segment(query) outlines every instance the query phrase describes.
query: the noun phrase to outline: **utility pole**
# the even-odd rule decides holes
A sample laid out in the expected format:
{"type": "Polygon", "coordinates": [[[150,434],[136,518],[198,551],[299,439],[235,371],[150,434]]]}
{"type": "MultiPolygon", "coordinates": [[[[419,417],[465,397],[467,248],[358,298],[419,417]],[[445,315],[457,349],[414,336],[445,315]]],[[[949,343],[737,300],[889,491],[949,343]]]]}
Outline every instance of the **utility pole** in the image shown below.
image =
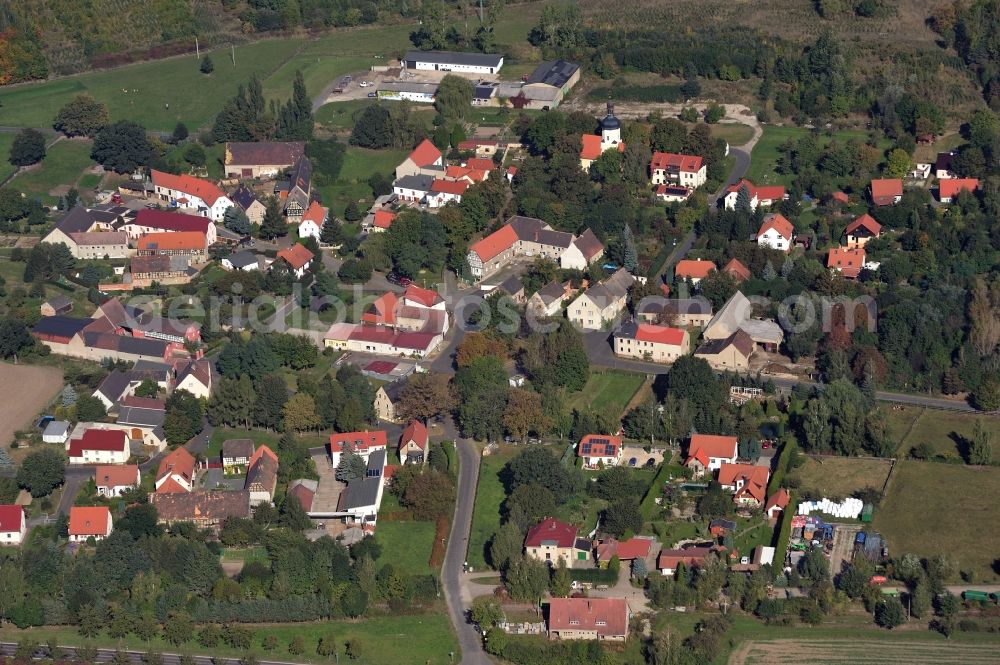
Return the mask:
{"type": "Polygon", "coordinates": [[[235,46],[231,44],[231,56],[234,68],[235,68],[236,65],[235,60],[235,46]]]}
{"type": "Polygon", "coordinates": [[[198,37],[196,35],[196,57],[200,59],[200,49],[198,37]]]}

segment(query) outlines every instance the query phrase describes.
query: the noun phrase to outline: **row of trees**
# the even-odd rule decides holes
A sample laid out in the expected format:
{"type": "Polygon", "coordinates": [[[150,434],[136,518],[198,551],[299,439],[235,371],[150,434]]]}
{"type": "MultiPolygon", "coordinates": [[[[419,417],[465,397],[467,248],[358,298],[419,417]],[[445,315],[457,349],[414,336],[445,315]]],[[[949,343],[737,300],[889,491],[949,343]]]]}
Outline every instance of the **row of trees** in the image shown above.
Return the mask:
{"type": "Polygon", "coordinates": [[[301,70],[296,70],[291,98],[283,105],[272,99],[269,106],[265,101],[261,81],[256,75],[252,75],[246,86],[240,85],[235,96],[226,102],[216,118],[212,131],[213,139],[219,141],[311,140],[313,131],[312,101],[307,93],[301,70]]]}

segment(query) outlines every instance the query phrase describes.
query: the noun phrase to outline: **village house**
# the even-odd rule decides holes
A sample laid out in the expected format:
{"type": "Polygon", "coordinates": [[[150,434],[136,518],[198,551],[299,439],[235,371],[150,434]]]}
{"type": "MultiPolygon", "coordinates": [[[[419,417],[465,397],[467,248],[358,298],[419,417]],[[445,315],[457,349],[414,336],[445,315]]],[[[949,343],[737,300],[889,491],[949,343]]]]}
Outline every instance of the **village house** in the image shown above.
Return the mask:
{"type": "Polygon", "coordinates": [[[636,309],[636,315],[641,322],[668,326],[689,327],[703,327],[711,320],[713,311],[711,302],[703,297],[699,296],[695,298],[677,299],[665,299],[661,297],[654,297],[644,298],[636,309]]]}
{"type": "Polygon", "coordinates": [[[395,170],[395,177],[397,181],[407,176],[428,175],[432,178],[444,173],[444,159],[440,150],[428,139],[423,139],[395,170]]]}
{"type": "Polygon", "coordinates": [[[407,382],[401,380],[397,380],[392,382],[380,385],[376,391],[374,401],[374,408],[377,419],[395,423],[401,422],[397,414],[397,408],[400,402],[400,395],[407,382]]]}
{"type": "Polygon", "coordinates": [[[236,206],[243,210],[250,222],[255,225],[262,224],[266,211],[266,206],[260,201],[255,193],[249,187],[244,184],[240,184],[230,197],[236,206]]]}
{"type": "Polygon", "coordinates": [[[217,531],[228,518],[250,519],[251,515],[250,494],[247,490],[231,490],[229,491],[201,491],[164,493],[158,492],[151,494],[149,498],[151,504],[155,506],[159,523],[169,526],[181,522],[191,522],[198,528],[207,528],[217,531]]]}
{"type": "Polygon", "coordinates": [[[369,233],[378,233],[383,232],[389,229],[397,216],[395,212],[388,210],[381,209],[374,212],[372,216],[371,226],[367,229],[369,233]]]}
{"type": "Polygon", "coordinates": [[[324,224],[328,221],[329,210],[316,201],[313,201],[303,215],[298,227],[298,235],[300,239],[310,237],[314,238],[318,243],[324,224]]]}
{"type": "Polygon", "coordinates": [[[660,363],[671,363],[690,351],[690,336],[685,329],[629,321],[622,324],[613,334],[613,346],[615,354],[619,356],[660,363]]]}
{"type": "Polygon", "coordinates": [[[187,175],[175,175],[153,169],[151,175],[155,196],[172,207],[195,210],[197,214],[216,222],[221,222],[226,210],[234,204],[224,191],[212,182],[187,175]]]}
{"type": "Polygon", "coordinates": [[[305,154],[305,141],[293,141],[291,142],[227,142],[225,146],[224,163],[226,178],[273,178],[293,165],[305,154]]]}
{"type": "Polygon", "coordinates": [[[554,317],[561,311],[564,301],[577,292],[570,281],[563,283],[552,281],[541,288],[528,299],[527,308],[536,317],[554,317]]]}
{"type": "Polygon", "coordinates": [[[128,272],[125,277],[125,283],[131,283],[133,287],[140,287],[147,286],[155,282],[163,284],[179,284],[188,283],[197,271],[190,267],[188,258],[184,256],[150,255],[152,256],[136,256],[131,259],[128,272]]]}
{"type": "Polygon", "coordinates": [[[569,640],[577,639],[616,642],[626,642],[631,614],[628,604],[624,598],[556,598],[549,599],[548,614],[548,635],[550,639],[569,640]]]}
{"type": "Polygon", "coordinates": [[[0,546],[15,546],[21,544],[27,531],[27,522],[23,506],[17,505],[6,504],[0,506],[0,546]]]}
{"type": "Polygon", "coordinates": [[[121,398],[132,393],[138,384],[133,382],[128,373],[120,370],[112,370],[101,382],[92,394],[92,396],[100,400],[106,411],[112,410],[121,398]]]}
{"type": "Polygon", "coordinates": [[[314,256],[312,252],[304,246],[300,244],[294,244],[289,247],[278,251],[277,258],[282,260],[284,265],[286,265],[298,279],[302,278],[310,267],[314,256]]]}
{"type": "Polygon", "coordinates": [[[141,209],[134,218],[119,226],[118,230],[126,233],[130,241],[135,241],[142,236],[152,233],[165,232],[199,232],[205,235],[207,245],[214,245],[218,239],[218,230],[213,220],[205,217],[164,210],[150,209],[141,209]]]}
{"type": "Polygon", "coordinates": [[[131,253],[128,244],[128,238],[125,233],[119,231],[97,232],[71,233],[66,243],[72,255],[79,260],[95,259],[119,259],[128,257],[131,253]]]}
{"type": "Polygon", "coordinates": [[[688,568],[697,567],[703,565],[706,559],[713,551],[713,547],[689,547],[682,549],[662,549],[659,554],[657,560],[657,567],[663,576],[673,576],[681,563],[688,568]]]}
{"type": "Polygon", "coordinates": [[[739,283],[751,278],[752,274],[746,266],[736,258],[732,258],[722,269],[722,272],[726,273],[732,276],[735,281],[739,283]]]}
{"type": "Polygon", "coordinates": [[[625,308],[628,290],[636,280],[632,275],[623,268],[618,270],[611,276],[589,288],[569,305],[567,312],[569,320],[580,329],[591,330],[599,330],[613,323],[625,308]]]}
{"type": "Polygon", "coordinates": [[[703,338],[707,341],[726,339],[733,335],[737,330],[744,330],[757,347],[767,352],[776,352],[783,340],[784,331],[774,320],[754,318],[752,303],[738,290],[723,306],[705,327],[702,334],[703,338]]]}
{"type": "Polygon", "coordinates": [[[418,204],[426,204],[428,196],[430,195],[434,184],[436,180],[433,175],[421,174],[404,175],[396,180],[393,185],[393,194],[397,197],[399,201],[418,204]]]}
{"type": "Polygon", "coordinates": [[[649,166],[651,183],[655,185],[672,184],[695,190],[707,181],[707,166],[700,156],[663,152],[654,152],[649,166]]]}
{"type": "Polygon", "coordinates": [[[599,542],[594,549],[595,557],[599,568],[608,568],[612,558],[617,557],[621,563],[627,563],[637,559],[646,559],[649,555],[655,540],[652,536],[635,536],[625,541],[620,541],[614,538],[607,538],[599,542]]]}
{"type": "Polygon", "coordinates": [[[211,396],[212,384],[212,375],[210,363],[204,360],[193,360],[182,365],[178,371],[174,390],[185,390],[198,398],[207,400],[211,396]]]}
{"type": "Polygon", "coordinates": [[[260,262],[258,256],[248,251],[235,252],[221,260],[221,265],[224,269],[234,271],[256,271],[260,269],[260,262]]]}
{"type": "Polygon", "coordinates": [[[697,258],[699,259],[683,259],[677,262],[674,269],[675,280],[689,280],[692,285],[696,285],[710,273],[716,271],[717,267],[713,262],[697,258]]]}
{"type": "Polygon", "coordinates": [[[550,517],[543,520],[529,529],[524,543],[525,555],[534,559],[545,562],[554,567],[561,558],[568,568],[583,566],[589,561],[592,545],[590,541],[577,537],[577,527],[550,517]]]}
{"type": "Polygon", "coordinates": [[[297,500],[305,512],[310,515],[317,490],[319,484],[317,480],[307,479],[297,479],[289,483],[286,496],[291,498],[297,500]]]}
{"type": "Polygon", "coordinates": [[[934,174],[936,178],[940,180],[949,179],[957,177],[951,170],[952,163],[955,153],[953,152],[941,152],[937,154],[934,167],[934,174]]]}
{"type": "Polygon", "coordinates": [[[53,420],[48,423],[42,433],[42,441],[45,443],[64,444],[68,438],[69,434],[70,422],[63,420],[53,420]]]}
{"type": "Polygon", "coordinates": [[[779,213],[772,213],[765,216],[761,226],[755,238],[758,245],[762,247],[769,247],[787,253],[791,249],[794,231],[792,223],[779,213]]]}
{"type": "MultiPolygon", "coordinates": [[[[528,100],[545,101],[542,105],[552,109],[556,108],[580,78],[580,65],[562,60],[544,61],[537,66],[524,82],[521,91],[528,100]]],[[[535,108],[530,102],[526,108],[535,108]]]]}
{"type": "Polygon", "coordinates": [[[769,472],[767,467],[748,464],[724,463],[719,467],[718,480],[723,489],[734,492],[734,502],[737,506],[752,508],[764,505],[766,495],[766,489],[769,478],[769,472]]]}
{"type": "Polygon", "coordinates": [[[125,491],[140,484],[141,476],[138,465],[103,466],[96,467],[94,477],[98,495],[109,498],[118,497],[125,491]]]}
{"type": "Polygon", "coordinates": [[[472,245],[467,257],[472,275],[478,279],[486,278],[508,264],[516,256],[542,257],[558,261],[563,269],[583,270],[603,256],[604,247],[589,228],[577,238],[572,234],[554,230],[542,220],[515,215],[500,229],[472,245]]]}
{"type": "Polygon", "coordinates": [[[611,435],[587,434],[582,438],[577,447],[577,456],[583,459],[584,468],[591,469],[596,469],[614,466],[620,464],[623,452],[622,442],[619,437],[611,435]]]}
{"type": "Polygon", "coordinates": [[[872,201],[878,207],[896,204],[901,200],[903,191],[903,183],[901,179],[875,179],[871,180],[869,189],[872,201]]]}
{"type": "Polygon", "coordinates": [[[150,256],[177,256],[184,257],[185,261],[182,265],[191,265],[207,261],[207,246],[205,234],[198,231],[176,232],[152,233],[138,238],[136,253],[137,257],[150,256]]]}
{"type": "Polygon", "coordinates": [[[784,186],[755,186],[750,180],[744,179],[739,182],[727,188],[723,200],[725,209],[736,209],[736,205],[739,198],[740,189],[745,189],[749,197],[749,206],[751,210],[756,210],[758,206],[769,207],[788,197],[784,186]]]}
{"type": "Polygon", "coordinates": [[[504,59],[502,55],[470,52],[434,51],[411,50],[407,52],[401,60],[401,64],[407,69],[463,73],[498,74],[503,64],[504,59]]]}
{"type": "Polygon", "coordinates": [[[787,489],[782,487],[768,498],[764,510],[765,515],[770,519],[779,519],[786,508],[790,500],[790,495],[787,489]]]}
{"type": "Polygon", "coordinates": [[[846,279],[857,279],[861,271],[865,266],[865,251],[863,246],[852,248],[847,248],[839,247],[830,249],[828,252],[826,265],[829,269],[837,272],[846,279]]]}
{"type": "Polygon", "coordinates": [[[601,156],[607,150],[614,149],[621,153],[625,152],[625,146],[621,138],[621,122],[614,115],[614,107],[610,100],[607,104],[607,113],[600,121],[601,135],[581,135],[580,168],[588,172],[593,162],[601,156]]]}
{"type": "Polygon", "coordinates": [[[367,461],[372,452],[379,450],[387,450],[387,433],[383,430],[365,431],[331,434],[328,446],[332,468],[336,468],[341,461],[341,457],[345,450],[350,450],[367,461]]]}
{"type": "Polygon", "coordinates": [[[126,432],[115,430],[93,429],[86,429],[80,438],[72,438],[65,444],[70,465],[89,464],[125,464],[130,456],[129,440],[126,432]]]}
{"type": "MultiPolygon", "coordinates": [[[[390,326],[362,325],[334,323],[324,336],[324,347],[382,355],[390,355],[414,357],[424,357],[433,352],[443,340],[443,334],[439,332],[423,332],[401,331],[390,326]]],[[[439,317],[427,316],[428,324],[440,321],[439,317]]]]}
{"type": "Polygon", "coordinates": [[[719,469],[724,463],[735,464],[738,454],[738,442],[736,436],[727,436],[700,434],[691,434],[685,465],[692,470],[695,478],[700,477],[706,473],[719,469]]]}
{"type": "Polygon", "coordinates": [[[426,464],[428,456],[429,435],[426,426],[418,420],[414,419],[404,429],[400,439],[398,450],[398,457],[405,464],[426,464]]]}
{"type": "Polygon", "coordinates": [[[244,489],[249,493],[249,501],[251,507],[264,503],[271,504],[277,484],[277,475],[279,464],[278,456],[266,445],[262,445],[255,450],[248,463],[244,489]]]}
{"type": "Polygon", "coordinates": [[[58,295],[42,303],[40,307],[40,313],[43,317],[48,316],[65,315],[72,311],[73,307],[73,301],[65,295],[58,295]]]}
{"type": "Polygon", "coordinates": [[[291,167],[288,180],[276,183],[275,192],[284,203],[283,212],[289,224],[298,224],[312,201],[312,192],[311,185],[312,167],[311,162],[306,156],[302,156],[291,167]]]}
{"type": "Polygon", "coordinates": [[[743,329],[738,329],[728,337],[706,341],[695,350],[694,356],[705,360],[714,369],[718,371],[726,371],[745,372],[749,371],[750,362],[754,349],[754,342],[743,329]]]}
{"type": "Polygon", "coordinates": [[[105,506],[72,506],[69,513],[68,526],[68,537],[70,542],[80,543],[85,542],[90,538],[99,541],[109,536],[113,529],[113,521],[109,508],[105,506]]]}
{"type": "Polygon", "coordinates": [[[519,305],[525,305],[527,302],[524,286],[520,278],[516,275],[511,275],[500,284],[491,288],[485,285],[481,285],[481,289],[486,293],[487,297],[500,293],[510,297],[513,301],[519,305]]]}
{"type": "Polygon", "coordinates": [[[243,473],[254,454],[254,442],[250,439],[228,439],[223,442],[221,450],[221,462],[226,473],[243,473]]]}
{"type": "Polygon", "coordinates": [[[123,235],[116,227],[125,220],[127,215],[134,214],[131,210],[121,214],[117,213],[85,208],[77,206],[68,211],[43,238],[41,242],[49,244],[65,244],[76,259],[121,259],[129,256],[128,237],[123,235]]]}
{"type": "Polygon", "coordinates": [[[335,512],[332,516],[343,518],[345,524],[363,526],[376,524],[378,511],[383,494],[385,483],[384,473],[385,469],[386,451],[384,448],[371,451],[367,459],[366,471],[364,476],[350,481],[339,497],[335,512]]]}
{"type": "Polygon", "coordinates": [[[195,459],[182,445],[169,453],[160,461],[154,485],[156,493],[162,494],[191,492],[194,487],[195,467],[196,463],[195,459]]]}
{"type": "Polygon", "coordinates": [[[979,188],[979,180],[974,178],[953,178],[939,181],[938,193],[939,195],[939,201],[943,204],[948,204],[953,202],[961,191],[974,192],[979,188]]]}
{"type": "Polygon", "coordinates": [[[846,237],[846,248],[852,248],[863,247],[869,240],[880,237],[881,226],[876,220],[866,213],[853,220],[847,227],[844,233],[846,237]]]}
{"type": "Polygon", "coordinates": [[[470,185],[469,181],[461,180],[450,180],[437,178],[432,181],[430,190],[425,197],[425,202],[429,208],[438,208],[450,202],[461,203],[461,198],[470,185]]]}
{"type": "Polygon", "coordinates": [[[694,190],[686,187],[664,183],[657,186],[653,194],[662,201],[666,203],[679,203],[688,200],[694,191],[694,190]]]}

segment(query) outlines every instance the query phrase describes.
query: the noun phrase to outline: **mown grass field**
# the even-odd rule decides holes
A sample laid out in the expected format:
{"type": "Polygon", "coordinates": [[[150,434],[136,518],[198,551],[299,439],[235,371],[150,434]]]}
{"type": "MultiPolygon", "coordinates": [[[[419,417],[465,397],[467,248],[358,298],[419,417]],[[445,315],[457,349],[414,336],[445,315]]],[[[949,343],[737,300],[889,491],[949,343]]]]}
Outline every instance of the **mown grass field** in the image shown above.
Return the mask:
{"type": "Polygon", "coordinates": [[[711,133],[713,137],[725,139],[731,146],[740,146],[745,144],[753,137],[753,130],[750,126],[739,123],[722,123],[710,125],[711,133]]]}
{"type": "Polygon", "coordinates": [[[897,464],[883,500],[875,512],[874,527],[888,539],[891,557],[910,552],[923,557],[946,554],[956,561],[960,570],[973,570],[977,582],[998,578],[992,566],[1000,555],[1000,534],[995,527],[996,496],[1000,496],[1000,468],[979,468],[944,463],[901,460],[897,464]]]}
{"type": "Polygon", "coordinates": [[[395,167],[407,156],[408,150],[372,150],[350,146],[345,155],[343,167],[337,182],[319,187],[324,205],[330,208],[335,216],[343,218],[345,207],[353,200],[362,211],[366,211],[373,200],[371,187],[367,184],[368,178],[375,173],[381,173],[392,181],[395,167]]]}
{"type": "MultiPolygon", "coordinates": [[[[442,665],[459,661],[459,649],[447,613],[442,606],[441,610],[418,614],[372,615],[356,621],[342,620],[310,623],[244,625],[255,633],[251,650],[259,660],[291,661],[328,664],[334,662],[334,657],[322,657],[315,654],[319,638],[332,638],[340,644],[339,657],[346,663],[343,645],[347,640],[357,640],[361,657],[357,662],[374,665],[442,665]],[[305,644],[305,653],[293,656],[288,653],[287,646],[296,637],[301,637],[305,644]],[[278,647],[271,653],[263,649],[262,642],[270,634],[278,638],[278,647]],[[454,661],[450,660],[449,652],[454,652],[454,661]]],[[[132,650],[241,658],[244,653],[224,645],[206,649],[193,642],[177,647],[158,637],[147,643],[132,635],[120,641],[103,635],[92,641],[84,638],[72,627],[34,628],[24,631],[10,628],[8,623],[0,632],[4,641],[34,640],[43,644],[55,639],[61,645],[69,646],[90,644],[104,648],[119,646],[132,650]]]]}
{"type": "Polygon", "coordinates": [[[929,444],[934,453],[952,458],[961,458],[964,451],[964,440],[971,438],[975,422],[980,421],[986,431],[992,434],[994,446],[1000,446],[1000,421],[995,417],[906,406],[899,409],[887,409],[885,413],[889,432],[892,438],[898,443],[897,452],[902,457],[908,456],[912,448],[924,443],[929,444]]]}
{"type": "Polygon", "coordinates": [[[632,398],[645,382],[645,376],[641,374],[607,370],[602,372],[593,371],[584,389],[570,399],[570,408],[601,410],[614,410],[616,416],[620,416],[632,398]]]}
{"type": "Polygon", "coordinates": [[[49,191],[61,185],[74,186],[83,174],[84,170],[94,164],[90,157],[92,142],[88,140],[75,139],[60,141],[51,146],[42,162],[31,170],[21,172],[10,181],[9,186],[23,192],[29,197],[41,199],[43,203],[52,204],[57,202],[58,197],[49,195],[49,191]]]}
{"type": "Polygon", "coordinates": [[[845,497],[858,490],[869,486],[881,491],[892,463],[887,460],[880,460],[827,456],[807,457],[803,465],[789,473],[801,478],[801,488],[822,494],[828,498],[845,497]]]}
{"type": "Polygon", "coordinates": [[[499,451],[481,459],[474,512],[472,521],[467,558],[468,563],[475,569],[483,569],[486,565],[486,550],[490,538],[500,525],[500,507],[506,496],[499,474],[504,465],[519,451],[517,447],[501,446],[499,451]]]}
{"type": "Polygon", "coordinates": [[[428,521],[397,521],[379,520],[376,532],[376,541],[382,545],[382,551],[376,564],[378,568],[390,563],[395,569],[418,575],[431,573],[429,562],[435,534],[435,523],[428,521]]]}
{"type": "MultiPolygon", "coordinates": [[[[791,175],[783,175],[775,172],[775,167],[781,155],[779,148],[790,140],[798,140],[808,135],[811,130],[797,127],[766,126],[762,136],[753,149],[747,177],[757,185],[780,184],[789,185],[793,179],[791,175]]],[[[845,130],[835,132],[831,135],[826,133],[818,133],[818,139],[821,146],[825,146],[833,140],[844,141],[854,138],[864,140],[867,136],[866,132],[845,130]]]]}

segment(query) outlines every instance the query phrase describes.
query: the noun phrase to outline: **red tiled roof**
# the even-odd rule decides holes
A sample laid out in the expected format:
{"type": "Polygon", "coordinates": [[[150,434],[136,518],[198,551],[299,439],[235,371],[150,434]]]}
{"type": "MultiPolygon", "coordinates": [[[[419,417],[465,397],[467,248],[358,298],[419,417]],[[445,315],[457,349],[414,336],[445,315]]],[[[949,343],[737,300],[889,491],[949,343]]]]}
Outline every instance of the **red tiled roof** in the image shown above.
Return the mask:
{"type": "Polygon", "coordinates": [[[857,230],[861,228],[865,229],[874,236],[878,236],[882,226],[873,218],[869,214],[865,213],[850,223],[845,230],[845,235],[852,235],[857,230]]]}
{"type": "Polygon", "coordinates": [[[510,224],[506,224],[500,229],[472,245],[470,250],[476,253],[484,263],[490,260],[513,246],[518,239],[516,232],[510,224]]]}
{"type": "Polygon", "coordinates": [[[159,488],[156,489],[156,493],[160,494],[173,493],[188,492],[189,490],[183,486],[171,476],[161,484],[159,488]]]}
{"type": "Polygon", "coordinates": [[[398,296],[393,292],[387,292],[375,300],[365,313],[362,314],[362,322],[378,325],[391,325],[395,324],[395,316],[399,301],[398,296]]]}
{"type": "Polygon", "coordinates": [[[252,468],[260,458],[266,455],[276,463],[278,462],[278,456],[266,445],[260,445],[254,452],[249,461],[248,466],[252,468]]]}
{"type": "Polygon", "coordinates": [[[403,295],[404,299],[411,300],[430,308],[444,300],[436,291],[419,287],[411,283],[405,290],[403,295]]]}
{"type": "Polygon", "coordinates": [[[602,141],[601,136],[590,134],[581,135],[581,150],[580,155],[581,159],[591,160],[595,160],[602,154],[601,145],[602,141]]]}
{"type": "Polygon", "coordinates": [[[790,495],[787,489],[781,487],[777,492],[771,495],[768,499],[765,508],[765,512],[771,511],[771,508],[776,507],[783,510],[788,504],[790,500],[790,495]]]}
{"type": "Polygon", "coordinates": [[[125,487],[138,484],[139,480],[139,467],[136,465],[110,465],[106,466],[98,466],[95,470],[95,482],[98,487],[125,487]]]}
{"type": "Polygon", "coordinates": [[[354,447],[355,452],[369,450],[367,449],[385,448],[387,445],[387,436],[385,430],[378,430],[374,431],[362,431],[343,433],[338,433],[330,435],[330,442],[329,446],[332,453],[338,453],[344,451],[344,444],[349,444],[354,447]]]}
{"type": "Polygon", "coordinates": [[[701,156],[697,156],[674,153],[658,152],[654,152],[650,164],[650,170],[663,170],[668,169],[686,172],[697,172],[703,167],[703,160],[701,156]]]}
{"type": "Polygon", "coordinates": [[[439,179],[435,179],[432,183],[431,192],[446,193],[456,195],[462,195],[468,188],[470,183],[466,181],[458,181],[439,179]]]}
{"type": "Polygon", "coordinates": [[[438,148],[428,139],[424,139],[409,155],[409,159],[415,163],[418,167],[425,167],[433,164],[438,160],[442,158],[442,154],[438,148]]]}
{"type": "Polygon", "coordinates": [[[289,487],[287,494],[297,499],[302,507],[307,512],[311,510],[313,501],[316,493],[304,485],[300,483],[289,487]]]}
{"type": "Polygon", "coordinates": [[[108,506],[88,507],[74,506],[70,508],[68,533],[72,536],[103,536],[107,534],[111,516],[108,506]]]}
{"type": "Polygon", "coordinates": [[[609,538],[599,544],[596,549],[597,553],[597,560],[602,562],[608,561],[614,556],[618,556],[620,561],[626,561],[634,559],[647,557],[653,543],[653,537],[633,537],[626,541],[621,542],[613,538],[609,538]]]}
{"type": "Polygon", "coordinates": [[[224,197],[225,193],[218,186],[211,182],[187,175],[175,175],[155,170],[151,170],[151,178],[154,186],[165,187],[169,189],[183,192],[191,196],[195,196],[203,200],[208,206],[212,206],[219,198],[224,197]]]}
{"type": "Polygon", "coordinates": [[[877,199],[901,196],[903,189],[902,179],[872,179],[870,186],[871,192],[873,199],[877,199]]]}
{"type": "Polygon", "coordinates": [[[82,457],[85,450],[122,452],[127,451],[128,443],[126,432],[119,430],[86,429],[81,438],[71,440],[68,452],[68,457],[82,457]]]}
{"type": "Polygon", "coordinates": [[[445,176],[448,179],[457,181],[466,178],[473,182],[481,182],[485,180],[488,172],[481,169],[476,169],[463,166],[447,166],[445,176]]]}
{"type": "Polygon", "coordinates": [[[764,494],[769,476],[768,468],[756,465],[723,463],[719,469],[718,482],[724,486],[735,486],[741,479],[745,484],[737,494],[738,498],[742,493],[748,493],[760,502],[764,501],[764,494]]]}
{"type": "Polygon", "coordinates": [[[139,238],[137,245],[138,250],[178,250],[182,249],[195,250],[204,250],[206,246],[206,234],[199,231],[184,231],[179,232],[151,233],[139,238]]]}
{"type": "Polygon", "coordinates": [[[286,261],[295,271],[302,268],[314,258],[314,254],[303,245],[296,243],[285,249],[279,250],[276,256],[286,261]]]}
{"type": "Polygon", "coordinates": [[[428,431],[424,424],[414,418],[403,431],[400,442],[400,447],[412,442],[418,446],[422,450],[426,450],[428,442],[428,431]]]}
{"type": "Polygon", "coordinates": [[[706,557],[711,553],[712,548],[708,547],[694,547],[685,549],[662,549],[658,556],[657,568],[662,570],[667,569],[675,570],[678,564],[683,562],[687,566],[696,566],[703,562],[706,557]]]}
{"type": "Polygon", "coordinates": [[[723,458],[732,458],[736,456],[738,445],[736,436],[726,436],[702,434],[693,434],[690,440],[688,456],[693,457],[699,451],[703,451],[708,457],[723,458]]]}
{"type": "Polygon", "coordinates": [[[381,360],[382,361],[373,361],[364,367],[364,371],[380,374],[387,374],[396,368],[399,363],[381,360]]]}
{"type": "Polygon", "coordinates": [[[351,340],[387,344],[391,344],[396,334],[391,328],[381,326],[369,325],[359,325],[350,333],[349,338],[351,340]]]}
{"type": "Polygon", "coordinates": [[[844,277],[851,278],[856,278],[860,272],[865,262],[865,250],[862,248],[846,248],[838,247],[829,250],[827,261],[827,267],[837,269],[844,277]]]}
{"type": "Polygon", "coordinates": [[[525,541],[525,547],[540,547],[544,544],[552,544],[560,548],[572,548],[576,545],[577,528],[571,525],[552,518],[546,518],[529,529],[525,541]]]}
{"type": "Polygon", "coordinates": [[[782,237],[791,241],[794,228],[791,222],[779,213],[774,213],[766,215],[758,232],[758,237],[763,235],[770,229],[774,229],[782,237]]]}
{"type": "Polygon", "coordinates": [[[756,186],[749,180],[745,178],[726,189],[727,193],[738,193],[741,188],[745,186],[752,199],[755,194],[759,201],[764,200],[774,201],[783,199],[785,195],[785,187],[781,186],[756,186]]]}
{"type": "Polygon", "coordinates": [[[318,201],[312,201],[308,209],[303,214],[302,221],[313,221],[318,226],[322,226],[328,215],[328,209],[320,204],[318,201]]]}
{"type": "Polygon", "coordinates": [[[733,258],[724,266],[723,271],[730,274],[738,281],[743,281],[750,278],[752,275],[748,268],[737,259],[733,258]]]}
{"type": "Polygon", "coordinates": [[[436,335],[434,334],[419,332],[398,332],[392,343],[396,348],[426,351],[436,335]]]}
{"type": "Polygon", "coordinates": [[[648,324],[639,324],[635,336],[635,340],[669,345],[674,346],[678,346],[682,345],[684,341],[685,331],[678,328],[648,324]]]}
{"type": "Polygon", "coordinates": [[[377,210],[374,215],[374,226],[384,229],[390,228],[397,215],[393,212],[384,210],[377,210]]]}
{"type": "Polygon", "coordinates": [[[850,200],[847,194],[841,191],[837,191],[831,194],[831,199],[838,202],[846,204],[849,203],[850,200]]]}
{"type": "Polygon", "coordinates": [[[20,532],[22,519],[24,512],[23,506],[6,504],[8,505],[0,505],[0,532],[5,533],[20,532]]]}
{"type": "Polygon", "coordinates": [[[587,434],[582,437],[577,449],[577,455],[584,457],[616,457],[623,446],[620,438],[612,435],[594,434],[587,434]]]}
{"type": "Polygon", "coordinates": [[[706,277],[711,272],[717,269],[715,265],[712,261],[689,259],[685,259],[678,261],[675,267],[675,276],[679,278],[691,278],[698,279],[706,277]]]}
{"type": "Polygon", "coordinates": [[[207,218],[170,211],[151,209],[143,209],[138,211],[134,223],[135,225],[177,232],[186,231],[198,231],[202,233],[207,233],[210,222],[207,218]]]}
{"type": "MultiPolygon", "coordinates": [[[[194,478],[195,459],[185,448],[179,447],[165,455],[158,468],[157,481],[168,475],[178,475],[190,482],[194,478]]],[[[162,484],[156,492],[187,491],[184,487],[177,485],[177,489],[171,489],[166,486],[176,482],[171,479],[162,484]]]]}
{"type": "Polygon", "coordinates": [[[973,192],[977,190],[979,185],[978,179],[972,178],[954,178],[950,179],[943,179],[939,181],[939,197],[942,201],[948,199],[952,199],[958,195],[962,190],[973,192]]]}
{"type": "Polygon", "coordinates": [[[549,631],[567,630],[572,631],[591,631],[602,637],[627,636],[629,612],[625,598],[552,598],[549,602],[549,631]]]}
{"type": "Polygon", "coordinates": [[[496,168],[492,159],[486,158],[469,158],[464,165],[470,169],[489,172],[496,168]]]}

